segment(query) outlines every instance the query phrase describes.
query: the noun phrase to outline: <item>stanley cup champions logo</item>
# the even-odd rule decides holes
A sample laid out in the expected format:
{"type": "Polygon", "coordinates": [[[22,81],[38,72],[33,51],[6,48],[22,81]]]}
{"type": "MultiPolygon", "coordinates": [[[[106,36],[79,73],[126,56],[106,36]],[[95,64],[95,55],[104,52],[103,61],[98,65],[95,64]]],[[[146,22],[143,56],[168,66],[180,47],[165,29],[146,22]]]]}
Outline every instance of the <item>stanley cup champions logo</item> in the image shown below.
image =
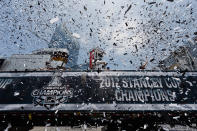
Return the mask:
{"type": "Polygon", "coordinates": [[[73,91],[66,86],[66,84],[63,85],[61,81],[62,77],[58,76],[54,76],[47,86],[44,86],[44,87],[40,89],[36,89],[32,91],[32,95],[34,98],[33,100],[34,106],[43,106],[49,110],[50,109],[54,107],[64,103],[68,101],[69,100],[67,99],[73,95],[73,91]]]}

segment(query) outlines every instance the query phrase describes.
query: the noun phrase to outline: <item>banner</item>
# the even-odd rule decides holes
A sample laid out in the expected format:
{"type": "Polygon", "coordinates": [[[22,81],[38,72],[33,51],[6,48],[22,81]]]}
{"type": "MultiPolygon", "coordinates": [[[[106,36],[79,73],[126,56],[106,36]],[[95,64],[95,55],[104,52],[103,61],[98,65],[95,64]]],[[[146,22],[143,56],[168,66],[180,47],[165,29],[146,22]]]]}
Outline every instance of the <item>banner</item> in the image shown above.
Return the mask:
{"type": "Polygon", "coordinates": [[[87,111],[91,110],[102,111],[144,111],[177,110],[184,110],[188,111],[197,110],[197,72],[189,72],[183,75],[181,73],[171,72],[147,72],[125,71],[105,71],[100,73],[96,72],[30,72],[12,73],[0,72],[0,111],[6,111],[13,110],[17,111],[30,110],[52,110],[75,111],[87,111]]]}

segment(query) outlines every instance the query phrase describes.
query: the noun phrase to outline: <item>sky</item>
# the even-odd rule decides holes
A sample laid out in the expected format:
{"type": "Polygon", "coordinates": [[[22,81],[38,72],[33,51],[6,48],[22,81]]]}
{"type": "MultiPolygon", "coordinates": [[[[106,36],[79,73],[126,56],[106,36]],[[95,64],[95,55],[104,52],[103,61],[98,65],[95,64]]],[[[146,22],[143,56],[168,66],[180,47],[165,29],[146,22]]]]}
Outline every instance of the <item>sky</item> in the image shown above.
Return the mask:
{"type": "Polygon", "coordinates": [[[140,65],[148,62],[146,69],[150,70],[157,69],[158,62],[168,57],[172,51],[183,45],[194,36],[194,32],[197,32],[197,0],[173,0],[173,2],[165,0],[33,0],[0,0],[0,57],[8,57],[13,54],[21,54],[30,53],[34,50],[43,48],[47,48],[55,29],[61,24],[65,24],[70,33],[74,33],[73,37],[77,40],[81,47],[79,51],[80,57],[78,60],[78,64],[82,64],[88,60],[88,53],[92,48],[99,47],[105,50],[106,54],[103,58],[111,69],[130,70],[134,70],[139,69],[140,65]]]}

